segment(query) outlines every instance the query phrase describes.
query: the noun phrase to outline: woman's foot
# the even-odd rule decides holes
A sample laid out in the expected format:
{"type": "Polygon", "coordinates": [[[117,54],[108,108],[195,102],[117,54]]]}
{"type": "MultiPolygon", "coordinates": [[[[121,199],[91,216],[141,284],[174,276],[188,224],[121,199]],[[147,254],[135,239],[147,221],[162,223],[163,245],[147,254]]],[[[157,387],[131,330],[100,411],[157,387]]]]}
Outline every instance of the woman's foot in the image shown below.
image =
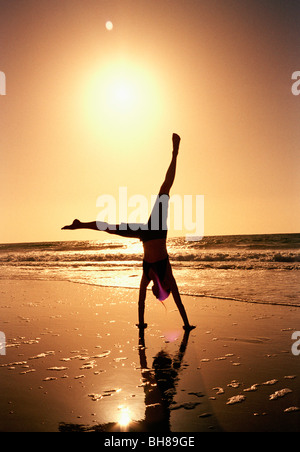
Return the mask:
{"type": "Polygon", "coordinates": [[[77,219],[75,219],[72,224],[73,225],[66,226],[61,229],[63,230],[72,230],[79,229],[81,226],[81,222],[77,219]]]}
{"type": "Polygon", "coordinates": [[[173,152],[177,157],[179,149],[179,145],[181,140],[180,136],[175,133],[174,132],[172,137],[173,147],[173,152]]]}

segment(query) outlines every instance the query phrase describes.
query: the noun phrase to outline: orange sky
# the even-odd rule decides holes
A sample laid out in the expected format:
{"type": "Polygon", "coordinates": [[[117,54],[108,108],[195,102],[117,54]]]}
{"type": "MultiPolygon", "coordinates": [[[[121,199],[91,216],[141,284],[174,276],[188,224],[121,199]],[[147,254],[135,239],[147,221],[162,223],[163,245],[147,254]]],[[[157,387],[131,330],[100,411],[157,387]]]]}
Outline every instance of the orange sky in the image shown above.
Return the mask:
{"type": "Polygon", "coordinates": [[[149,197],[159,189],[171,156],[171,135],[174,130],[183,136],[173,194],[205,195],[205,235],[300,232],[299,122],[300,98],[291,94],[292,72],[300,70],[299,47],[300,37],[299,6],[296,2],[257,0],[159,0],[21,0],[17,2],[0,0],[0,70],[6,74],[6,96],[0,96],[1,207],[0,243],[108,238],[104,233],[88,231],[67,232],[59,229],[76,218],[90,222],[98,216],[97,199],[101,194],[118,195],[119,186],[127,186],[129,195],[140,194],[149,197]],[[110,19],[114,28],[109,32],[104,25],[110,19]]]}

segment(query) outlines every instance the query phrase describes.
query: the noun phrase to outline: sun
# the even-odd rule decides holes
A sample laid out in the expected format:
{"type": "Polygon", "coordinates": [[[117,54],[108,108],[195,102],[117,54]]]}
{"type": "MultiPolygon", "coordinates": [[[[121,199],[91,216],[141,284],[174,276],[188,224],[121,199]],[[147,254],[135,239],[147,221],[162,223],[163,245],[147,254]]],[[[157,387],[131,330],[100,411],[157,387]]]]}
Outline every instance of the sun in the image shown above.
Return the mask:
{"type": "Polygon", "coordinates": [[[133,114],[139,114],[141,110],[147,106],[147,108],[152,107],[153,101],[156,96],[156,92],[155,80],[152,74],[144,67],[132,62],[126,61],[121,61],[109,62],[94,73],[88,86],[91,102],[97,108],[116,114],[120,113],[133,114]]]}
{"type": "Polygon", "coordinates": [[[106,139],[121,142],[132,131],[138,139],[148,127],[153,127],[163,118],[163,97],[160,79],[149,65],[142,64],[138,61],[122,58],[116,60],[108,58],[105,62],[97,67],[91,66],[89,74],[86,78],[85,89],[81,91],[82,106],[81,111],[81,116],[94,137],[101,136],[102,142],[106,139]]]}
{"type": "Polygon", "coordinates": [[[127,114],[133,110],[138,108],[138,104],[141,94],[139,91],[139,86],[132,81],[127,74],[122,74],[113,78],[108,82],[106,94],[106,100],[107,106],[111,109],[116,113],[127,113],[127,114]]]}

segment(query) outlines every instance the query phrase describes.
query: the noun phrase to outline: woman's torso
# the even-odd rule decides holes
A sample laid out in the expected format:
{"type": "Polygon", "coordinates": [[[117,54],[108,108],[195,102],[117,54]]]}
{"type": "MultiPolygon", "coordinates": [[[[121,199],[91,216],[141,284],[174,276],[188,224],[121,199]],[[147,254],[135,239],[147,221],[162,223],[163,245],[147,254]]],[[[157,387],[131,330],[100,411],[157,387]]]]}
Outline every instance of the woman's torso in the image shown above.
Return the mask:
{"type": "Polygon", "coordinates": [[[160,239],[156,239],[148,241],[143,243],[144,251],[144,260],[150,263],[153,263],[164,259],[168,257],[168,254],[166,244],[166,240],[167,239],[164,238],[160,239]]]}

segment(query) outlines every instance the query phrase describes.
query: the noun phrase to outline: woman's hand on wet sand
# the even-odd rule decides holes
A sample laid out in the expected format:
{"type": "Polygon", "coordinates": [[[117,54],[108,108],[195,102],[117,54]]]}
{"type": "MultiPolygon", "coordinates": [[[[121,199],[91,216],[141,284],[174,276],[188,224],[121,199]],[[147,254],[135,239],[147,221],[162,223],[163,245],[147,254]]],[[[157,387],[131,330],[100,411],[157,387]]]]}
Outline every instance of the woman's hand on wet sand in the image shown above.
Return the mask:
{"type": "Polygon", "coordinates": [[[185,331],[191,331],[197,327],[193,325],[184,325],[183,328],[185,331]]]}

